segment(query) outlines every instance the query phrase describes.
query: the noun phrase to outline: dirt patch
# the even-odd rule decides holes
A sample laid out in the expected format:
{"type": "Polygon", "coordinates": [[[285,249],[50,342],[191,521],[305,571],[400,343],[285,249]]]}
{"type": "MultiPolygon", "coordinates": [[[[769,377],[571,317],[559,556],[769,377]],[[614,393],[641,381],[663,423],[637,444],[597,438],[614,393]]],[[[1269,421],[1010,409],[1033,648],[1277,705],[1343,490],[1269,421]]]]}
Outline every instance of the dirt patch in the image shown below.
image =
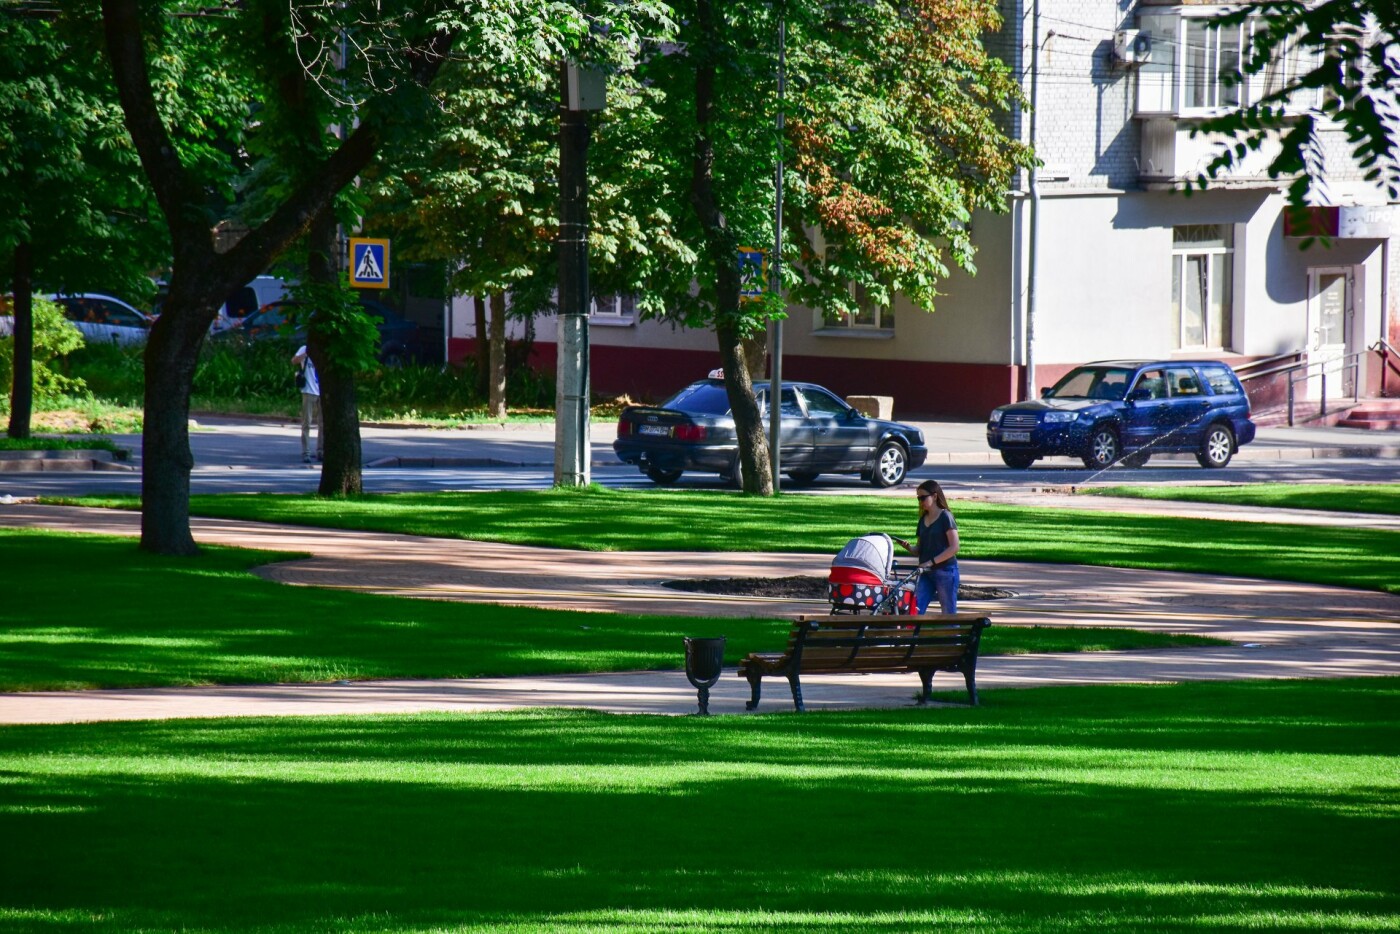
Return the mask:
{"type": "MultiPolygon", "coordinates": [[[[794,599],[827,600],[827,580],[823,577],[789,576],[774,578],[729,578],[674,580],[664,582],[664,586],[682,591],[722,595],[775,597],[794,599]]],[[[989,600],[1016,597],[1016,593],[1003,589],[972,586],[961,584],[959,590],[959,600],[989,600]]]]}

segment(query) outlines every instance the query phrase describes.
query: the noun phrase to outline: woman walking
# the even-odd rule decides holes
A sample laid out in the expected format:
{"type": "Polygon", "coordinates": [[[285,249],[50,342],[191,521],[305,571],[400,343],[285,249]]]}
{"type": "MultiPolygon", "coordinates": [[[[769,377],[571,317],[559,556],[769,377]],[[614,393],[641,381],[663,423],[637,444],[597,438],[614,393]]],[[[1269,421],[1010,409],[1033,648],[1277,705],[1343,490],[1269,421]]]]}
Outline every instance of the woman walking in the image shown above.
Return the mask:
{"type": "Polygon", "coordinates": [[[959,571],[956,557],[960,546],[959,533],[944,492],[936,481],[927,480],[916,489],[921,514],[917,528],[917,549],[902,539],[893,539],[912,554],[917,554],[920,568],[925,569],[918,581],[916,589],[917,612],[923,615],[936,594],[941,613],[956,613],[959,582],[959,571]]]}

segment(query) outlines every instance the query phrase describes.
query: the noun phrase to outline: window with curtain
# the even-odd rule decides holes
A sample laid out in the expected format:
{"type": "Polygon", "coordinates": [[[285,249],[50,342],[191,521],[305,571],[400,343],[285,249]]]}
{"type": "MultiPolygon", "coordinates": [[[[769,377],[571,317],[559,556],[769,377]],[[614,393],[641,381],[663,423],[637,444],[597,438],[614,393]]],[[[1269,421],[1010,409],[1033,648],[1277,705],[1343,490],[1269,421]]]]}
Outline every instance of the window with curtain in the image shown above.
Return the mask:
{"type": "Polygon", "coordinates": [[[1233,226],[1226,224],[1183,225],[1173,229],[1172,282],[1172,324],[1174,349],[1229,349],[1232,329],[1233,255],[1233,226]]]}

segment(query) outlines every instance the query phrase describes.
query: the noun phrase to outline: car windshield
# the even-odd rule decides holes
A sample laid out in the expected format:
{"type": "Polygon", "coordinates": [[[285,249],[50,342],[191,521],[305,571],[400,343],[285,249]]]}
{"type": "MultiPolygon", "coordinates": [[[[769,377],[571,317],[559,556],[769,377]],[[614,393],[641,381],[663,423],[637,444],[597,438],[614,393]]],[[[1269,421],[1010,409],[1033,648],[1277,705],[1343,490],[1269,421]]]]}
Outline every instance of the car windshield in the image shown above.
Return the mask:
{"type": "Polygon", "coordinates": [[[726,415],[730,407],[724,386],[720,383],[702,381],[690,385],[662,404],[663,408],[673,409],[692,414],[715,415],[726,415]]]}
{"type": "Polygon", "coordinates": [[[1070,372],[1045,394],[1046,398],[1068,399],[1077,398],[1121,401],[1124,397],[1132,370],[1114,367],[1080,367],[1070,372]]]}

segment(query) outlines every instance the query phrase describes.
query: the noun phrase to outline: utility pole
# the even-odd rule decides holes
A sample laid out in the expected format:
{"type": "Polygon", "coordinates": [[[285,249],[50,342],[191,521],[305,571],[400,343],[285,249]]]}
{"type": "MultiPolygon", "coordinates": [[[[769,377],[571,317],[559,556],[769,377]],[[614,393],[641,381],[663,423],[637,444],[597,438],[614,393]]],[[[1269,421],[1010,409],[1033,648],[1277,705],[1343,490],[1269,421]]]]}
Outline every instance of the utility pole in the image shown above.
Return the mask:
{"type": "MultiPolygon", "coordinates": [[[[777,145],[777,160],[775,178],[776,193],[774,229],[774,246],[772,262],[772,288],[775,296],[782,297],[781,271],[783,236],[782,228],[784,183],[784,160],[783,139],[785,116],[785,49],[786,29],[785,18],[780,15],[778,37],[778,69],[777,73],[778,107],[776,119],[777,145]]],[[[781,447],[781,402],[783,335],[783,320],[779,319],[772,321],[770,356],[771,364],[769,399],[769,443],[771,472],[774,491],[780,489],[781,447]]]]}
{"type": "Polygon", "coordinates": [[[589,140],[588,111],[603,109],[606,83],[603,74],[566,63],[561,66],[560,149],[559,179],[560,191],[558,250],[559,271],[554,482],[555,487],[588,486],[591,479],[589,344],[588,317],[591,300],[588,277],[588,194],[587,149],[589,140]]]}

